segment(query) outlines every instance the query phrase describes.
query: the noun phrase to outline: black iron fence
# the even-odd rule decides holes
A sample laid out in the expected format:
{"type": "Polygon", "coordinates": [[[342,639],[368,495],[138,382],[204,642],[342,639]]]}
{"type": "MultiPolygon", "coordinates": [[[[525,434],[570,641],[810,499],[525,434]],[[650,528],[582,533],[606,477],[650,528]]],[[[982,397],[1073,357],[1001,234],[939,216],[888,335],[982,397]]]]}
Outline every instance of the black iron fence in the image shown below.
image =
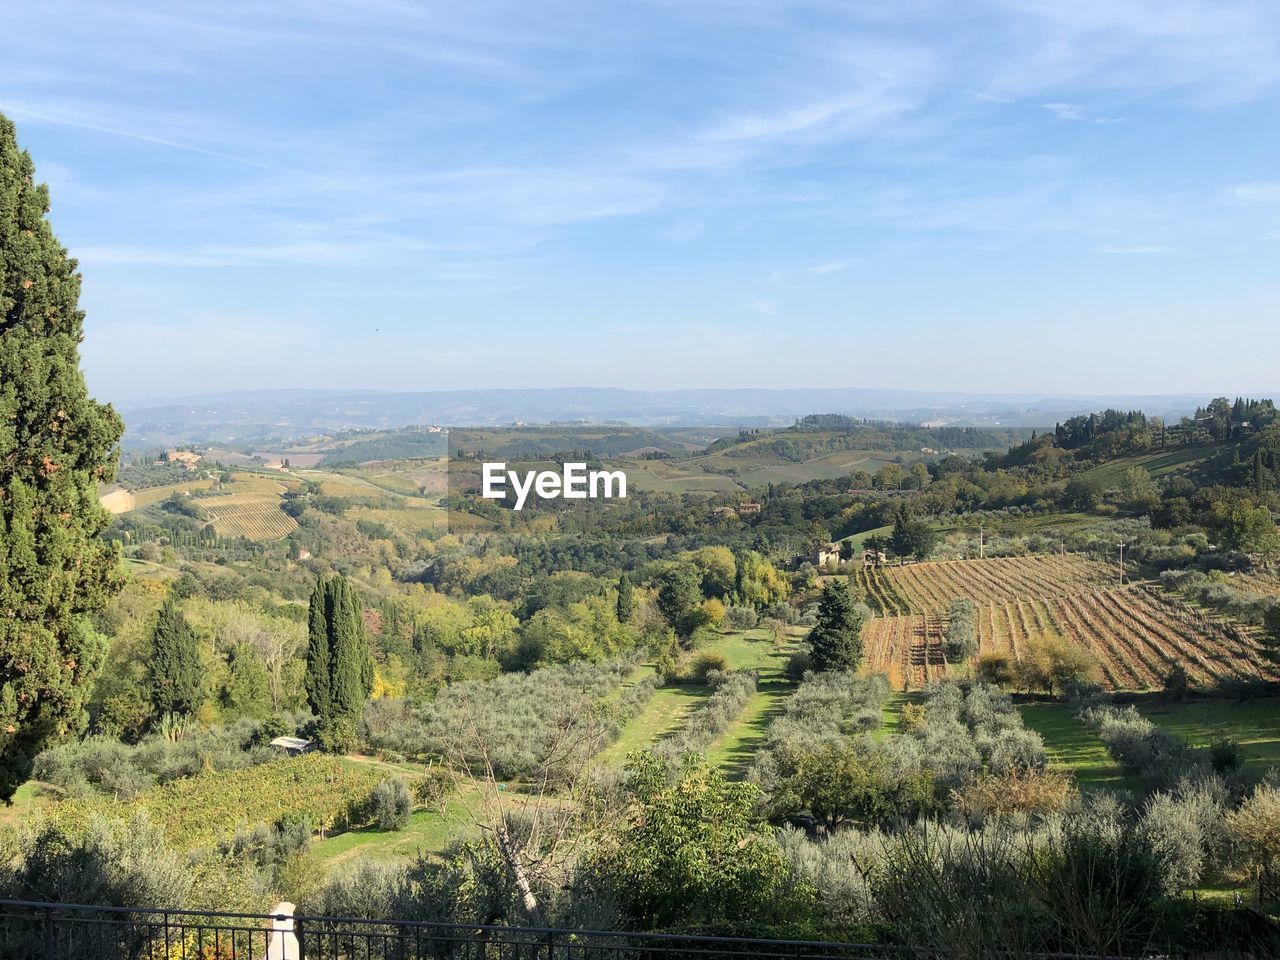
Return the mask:
{"type": "Polygon", "coordinates": [[[351,918],[243,914],[94,906],[0,900],[0,957],[4,960],[273,960],[681,960],[905,960],[906,956],[927,960],[928,953],[878,945],[462,925],[401,921],[373,921],[351,918]]]}

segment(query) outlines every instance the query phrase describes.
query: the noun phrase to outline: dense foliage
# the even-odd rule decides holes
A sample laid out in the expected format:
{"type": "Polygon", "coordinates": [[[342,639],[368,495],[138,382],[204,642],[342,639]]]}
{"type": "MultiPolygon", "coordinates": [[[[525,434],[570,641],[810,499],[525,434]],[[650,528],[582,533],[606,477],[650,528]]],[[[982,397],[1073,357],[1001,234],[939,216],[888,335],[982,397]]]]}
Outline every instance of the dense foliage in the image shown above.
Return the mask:
{"type": "Polygon", "coordinates": [[[83,730],[85,700],[105,654],[104,642],[88,620],[118,588],[115,553],[100,537],[109,519],[97,501],[97,482],[112,480],[122,423],[113,410],[90,399],[78,362],[84,315],[78,306],[80,281],[75,262],[57,241],[48,222],[48,188],[35,182],[31,156],[18,148],[13,122],[0,114],[0,607],[6,614],[0,617],[0,800],[7,801],[29,773],[34,756],[46,742],[83,730]]]}

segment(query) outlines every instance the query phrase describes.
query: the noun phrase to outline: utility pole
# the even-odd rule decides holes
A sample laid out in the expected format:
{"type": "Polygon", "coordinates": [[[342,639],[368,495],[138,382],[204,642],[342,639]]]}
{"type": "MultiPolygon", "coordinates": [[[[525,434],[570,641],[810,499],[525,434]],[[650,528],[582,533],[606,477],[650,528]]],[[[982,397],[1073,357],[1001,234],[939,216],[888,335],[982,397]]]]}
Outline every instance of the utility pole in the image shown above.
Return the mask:
{"type": "Polygon", "coordinates": [[[1123,586],[1125,581],[1124,560],[1124,542],[1119,542],[1119,577],[1120,585],[1123,586]]]}
{"type": "Polygon", "coordinates": [[[980,559],[984,559],[985,554],[984,547],[985,547],[984,538],[985,533],[984,528],[980,526],[979,537],[979,543],[980,559]]]}

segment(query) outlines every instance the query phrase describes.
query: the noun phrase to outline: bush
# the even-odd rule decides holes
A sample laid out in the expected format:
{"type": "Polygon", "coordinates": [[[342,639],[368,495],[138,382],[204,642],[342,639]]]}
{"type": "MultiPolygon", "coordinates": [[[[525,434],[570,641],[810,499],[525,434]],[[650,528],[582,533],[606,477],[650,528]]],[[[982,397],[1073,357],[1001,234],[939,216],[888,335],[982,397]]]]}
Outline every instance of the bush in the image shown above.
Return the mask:
{"type": "Polygon", "coordinates": [[[976,607],[973,601],[966,598],[959,598],[952,603],[949,610],[945,639],[946,655],[950,662],[969,660],[978,653],[978,643],[975,620],[976,616],[976,607]]]}
{"type": "Polygon", "coordinates": [[[745,630],[754,628],[757,624],[759,619],[753,608],[740,606],[729,606],[725,612],[725,622],[732,628],[736,630],[745,630]]]}
{"type": "Polygon", "coordinates": [[[1242,766],[1244,759],[1243,749],[1238,742],[1227,737],[1215,737],[1210,744],[1210,761],[1212,769],[1218,774],[1226,774],[1236,771],[1242,766]]]}
{"type": "Polygon", "coordinates": [[[391,831],[401,830],[408,826],[412,812],[413,800],[409,790],[401,777],[391,777],[378,784],[373,793],[373,810],[380,829],[391,831]]]}
{"type": "Polygon", "coordinates": [[[787,678],[792,681],[798,683],[803,681],[805,677],[813,668],[812,654],[807,647],[802,647],[791,654],[788,658],[784,671],[787,678]]]}
{"type": "MultiPolygon", "coordinates": [[[[128,821],[112,821],[93,817],[81,832],[53,823],[20,835],[16,857],[0,869],[0,896],[7,898],[127,907],[169,908],[190,907],[193,885],[188,859],[167,844],[162,831],[144,815],[138,814],[128,821]]],[[[82,953],[60,941],[66,956],[94,955],[87,942],[82,953]]]]}
{"type": "Polygon", "coordinates": [[[720,651],[704,651],[697,654],[691,662],[688,673],[689,678],[693,683],[702,684],[707,683],[712,672],[724,673],[728,671],[728,663],[726,655],[720,651]]]}
{"type": "Polygon", "coordinates": [[[1007,687],[1013,684],[1015,677],[1015,671],[1013,662],[1007,654],[999,653],[989,653],[980,655],[977,661],[977,678],[984,683],[1002,687],[1007,687]]]}

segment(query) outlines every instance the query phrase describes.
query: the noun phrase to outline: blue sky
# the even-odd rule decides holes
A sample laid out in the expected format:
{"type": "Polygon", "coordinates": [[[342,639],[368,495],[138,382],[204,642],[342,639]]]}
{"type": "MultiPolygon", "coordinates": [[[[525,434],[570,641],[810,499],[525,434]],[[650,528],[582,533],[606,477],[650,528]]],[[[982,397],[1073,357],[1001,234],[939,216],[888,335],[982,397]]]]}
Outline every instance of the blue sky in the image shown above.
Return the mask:
{"type": "Polygon", "coordinates": [[[1095,0],[972,3],[696,0],[513,3],[281,2],[207,3],[9,3],[0,54],[0,100],[52,190],[54,229],[82,263],[88,317],[84,361],[95,392],[127,404],[145,397],[244,387],[837,386],[1068,392],[1280,392],[1280,3],[1095,0]]]}

